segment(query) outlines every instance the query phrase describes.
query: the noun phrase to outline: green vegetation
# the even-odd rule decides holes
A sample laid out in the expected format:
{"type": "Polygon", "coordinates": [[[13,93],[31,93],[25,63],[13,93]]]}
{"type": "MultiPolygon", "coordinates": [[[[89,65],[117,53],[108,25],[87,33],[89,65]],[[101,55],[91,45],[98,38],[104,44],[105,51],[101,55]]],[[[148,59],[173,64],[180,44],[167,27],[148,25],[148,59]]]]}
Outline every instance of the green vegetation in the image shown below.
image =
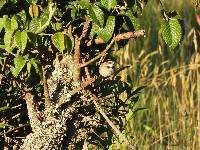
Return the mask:
{"type": "Polygon", "coordinates": [[[159,150],[168,149],[200,149],[200,89],[199,64],[200,60],[199,49],[199,34],[197,20],[194,16],[198,13],[197,2],[159,0],[60,0],[0,0],[0,149],[18,149],[22,150],[41,149],[81,149],[85,150],[92,149],[145,149],[159,150]],[[117,69],[113,70],[114,61],[117,69]]]}
{"type": "Polygon", "coordinates": [[[200,50],[199,43],[200,39],[199,34],[199,24],[197,24],[195,16],[196,11],[194,5],[188,1],[170,0],[163,4],[166,10],[178,10],[179,15],[184,19],[185,27],[185,35],[181,44],[177,48],[173,49],[167,47],[160,35],[161,35],[160,28],[161,17],[160,9],[162,9],[160,5],[157,5],[156,0],[151,0],[146,6],[141,20],[146,32],[147,37],[136,41],[132,40],[125,48],[120,50],[117,54],[120,55],[120,64],[124,64],[131,65],[131,67],[122,73],[124,80],[128,80],[126,74],[128,73],[132,79],[135,86],[148,85],[141,94],[141,100],[139,106],[145,106],[148,110],[138,113],[134,119],[133,118],[129,125],[129,130],[132,134],[134,143],[135,141],[138,145],[139,149],[143,149],[162,150],[166,149],[175,150],[195,150],[200,149],[200,75],[199,71],[200,63],[200,50]]]}

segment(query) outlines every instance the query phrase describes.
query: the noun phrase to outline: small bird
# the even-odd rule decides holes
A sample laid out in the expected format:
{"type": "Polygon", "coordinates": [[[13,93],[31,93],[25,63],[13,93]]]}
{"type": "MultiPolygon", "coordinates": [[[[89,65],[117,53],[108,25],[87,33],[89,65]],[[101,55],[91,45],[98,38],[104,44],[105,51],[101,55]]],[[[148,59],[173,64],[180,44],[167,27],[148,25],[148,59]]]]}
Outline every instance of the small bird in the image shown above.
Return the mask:
{"type": "Polygon", "coordinates": [[[102,77],[107,77],[111,76],[114,72],[114,62],[112,61],[108,61],[101,63],[101,64],[99,68],[99,71],[100,75],[104,76],[102,77]]]}

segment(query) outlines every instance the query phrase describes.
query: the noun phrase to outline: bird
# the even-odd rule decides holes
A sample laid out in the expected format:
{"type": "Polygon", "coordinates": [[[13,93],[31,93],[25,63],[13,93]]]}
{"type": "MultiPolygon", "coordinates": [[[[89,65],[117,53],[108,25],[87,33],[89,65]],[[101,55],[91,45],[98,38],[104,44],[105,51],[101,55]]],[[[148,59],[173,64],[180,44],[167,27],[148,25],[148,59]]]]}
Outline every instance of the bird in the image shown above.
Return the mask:
{"type": "Polygon", "coordinates": [[[101,76],[106,77],[111,77],[109,76],[113,75],[114,71],[114,62],[109,60],[110,61],[106,61],[100,64],[99,68],[99,72],[101,76]]]}

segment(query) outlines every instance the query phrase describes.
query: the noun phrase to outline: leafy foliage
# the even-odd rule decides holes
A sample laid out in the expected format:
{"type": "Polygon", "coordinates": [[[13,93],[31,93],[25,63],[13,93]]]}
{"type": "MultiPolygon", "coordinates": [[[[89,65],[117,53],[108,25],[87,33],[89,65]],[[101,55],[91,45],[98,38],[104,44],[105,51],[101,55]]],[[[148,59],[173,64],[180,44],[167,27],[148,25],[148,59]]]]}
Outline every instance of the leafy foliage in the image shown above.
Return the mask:
{"type": "MultiPolygon", "coordinates": [[[[60,61],[67,55],[81,58],[73,62],[80,63],[72,69],[76,70],[79,66],[81,79],[89,75],[80,66],[86,61],[93,60],[88,65],[90,75],[97,78],[92,86],[86,88],[94,93],[99,97],[103,99],[107,96],[114,95],[111,99],[101,102],[100,104],[111,119],[120,129],[120,131],[125,132],[127,122],[138,112],[144,110],[144,108],[133,108],[139,99],[138,94],[142,88],[133,91],[133,85],[125,82],[118,76],[114,76],[114,80],[108,80],[98,76],[98,67],[101,62],[98,58],[107,59],[111,58],[112,42],[115,36],[124,32],[135,33],[141,26],[138,18],[141,14],[146,1],[137,0],[133,1],[111,0],[96,0],[98,1],[82,0],[57,1],[49,0],[14,0],[8,1],[4,0],[0,2],[0,64],[0,94],[0,99],[4,99],[0,103],[0,113],[5,111],[5,114],[1,114],[2,118],[1,131],[8,131],[17,127],[21,124],[26,124],[28,120],[23,114],[25,110],[22,93],[24,89],[31,89],[31,93],[37,98],[40,104],[39,109],[44,109],[44,91],[42,87],[45,85],[42,75],[42,70],[47,67],[47,79],[53,71],[57,67],[56,60],[60,61]],[[124,91],[128,96],[123,100],[119,97],[124,91]],[[19,103],[23,105],[17,110],[14,109],[19,103]],[[94,43],[100,39],[101,43],[94,43]],[[80,54],[76,52],[80,48],[80,54]],[[8,112],[12,112],[11,115],[7,115],[8,112]],[[89,22],[85,30],[87,21],[89,22]],[[108,54],[105,54],[105,49],[108,54]]],[[[84,115],[90,115],[99,121],[98,126],[92,128],[99,137],[103,137],[106,131],[106,136],[105,140],[99,139],[91,132],[87,135],[89,144],[98,146],[104,149],[108,149],[113,146],[112,142],[116,141],[116,137],[113,133],[110,127],[96,110],[92,104],[88,106],[83,105],[77,108],[78,112],[84,115]]],[[[176,47],[180,40],[181,34],[180,25],[176,19],[172,19],[161,26],[163,36],[167,44],[172,48],[176,47]]],[[[23,126],[14,136],[25,136],[30,132],[30,128],[23,126]]],[[[79,124],[89,130],[89,123],[82,122],[79,124]]],[[[83,138],[82,141],[76,144],[81,148],[83,144],[83,138]]],[[[5,143],[5,139],[1,138],[0,140],[5,143]]],[[[81,97],[77,94],[74,98],[81,97]]],[[[126,40],[130,38],[121,38],[126,40]]],[[[11,132],[9,136],[13,136],[11,132]]]]}

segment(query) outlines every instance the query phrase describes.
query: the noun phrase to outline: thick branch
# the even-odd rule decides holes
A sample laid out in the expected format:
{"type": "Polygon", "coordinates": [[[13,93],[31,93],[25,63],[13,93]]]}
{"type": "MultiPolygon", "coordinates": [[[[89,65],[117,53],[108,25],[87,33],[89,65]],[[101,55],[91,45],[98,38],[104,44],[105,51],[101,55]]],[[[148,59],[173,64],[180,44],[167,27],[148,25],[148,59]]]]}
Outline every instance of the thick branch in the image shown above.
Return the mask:
{"type": "MultiPolygon", "coordinates": [[[[81,85],[80,85],[75,89],[69,92],[69,97],[70,97],[79,92],[85,88],[89,85],[91,85],[96,79],[97,78],[93,78],[89,79],[84,82],[83,81],[81,85]]],[[[64,95],[59,99],[58,106],[60,106],[66,102],[64,101],[68,98],[64,95]]]]}
{"type": "Polygon", "coordinates": [[[33,130],[33,132],[39,128],[40,128],[41,124],[41,122],[43,119],[43,114],[37,109],[36,104],[37,103],[34,103],[33,99],[33,95],[31,93],[25,92],[27,93],[24,93],[22,97],[23,97],[24,101],[25,99],[26,101],[28,112],[28,114],[32,130],[33,130]]]}
{"type": "Polygon", "coordinates": [[[75,84],[79,85],[80,81],[80,59],[81,55],[80,51],[81,47],[81,44],[85,38],[86,37],[89,26],[90,23],[88,18],[86,18],[86,22],[84,24],[83,30],[81,35],[78,39],[78,37],[76,37],[75,42],[75,46],[74,61],[75,67],[73,71],[74,80],[75,84]]]}

